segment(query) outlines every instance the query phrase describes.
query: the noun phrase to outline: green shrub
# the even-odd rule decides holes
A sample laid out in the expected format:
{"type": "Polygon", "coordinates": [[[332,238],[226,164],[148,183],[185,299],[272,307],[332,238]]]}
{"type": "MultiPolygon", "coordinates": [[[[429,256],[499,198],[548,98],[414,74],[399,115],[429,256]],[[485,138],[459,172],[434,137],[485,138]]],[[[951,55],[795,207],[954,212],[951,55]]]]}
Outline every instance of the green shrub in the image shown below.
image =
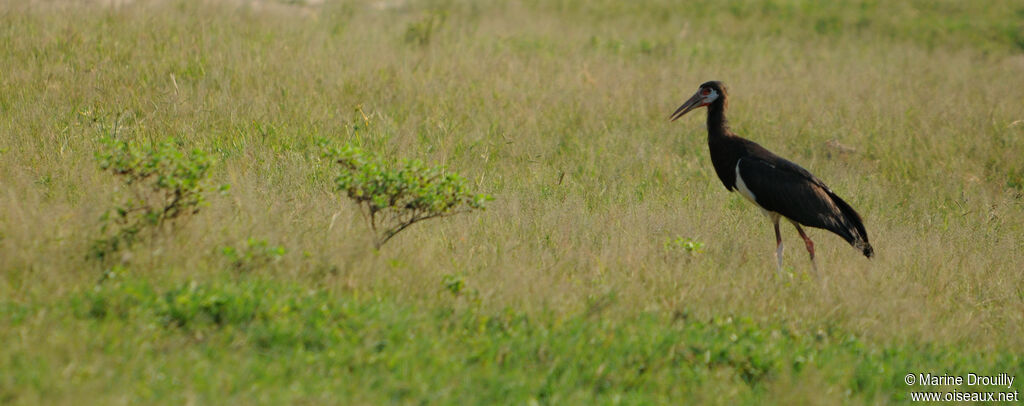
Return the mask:
{"type": "Polygon", "coordinates": [[[237,248],[233,246],[225,246],[220,249],[221,253],[230,265],[233,270],[240,272],[245,272],[254,270],[268,265],[281,259],[287,252],[283,245],[270,245],[267,240],[260,239],[248,238],[243,248],[237,248]]]}
{"type": "Polygon", "coordinates": [[[432,12],[410,23],[406,27],[404,38],[406,43],[422,46],[428,45],[434,36],[441,28],[444,24],[447,18],[447,12],[432,12]]]}
{"type": "MultiPolygon", "coordinates": [[[[206,202],[204,194],[213,159],[201,150],[193,150],[189,153],[182,152],[173,140],[166,140],[147,146],[105,136],[101,140],[102,148],[95,155],[101,169],[113,175],[121,181],[125,194],[116,205],[101,216],[103,236],[95,241],[92,248],[94,257],[102,259],[119,250],[130,248],[144,231],[156,232],[168,223],[191,216],[199,212],[206,202]]],[[[229,187],[225,185],[219,188],[224,192],[229,187]]]]}
{"type": "Polygon", "coordinates": [[[463,276],[455,274],[447,274],[443,276],[442,282],[443,288],[452,294],[452,295],[456,297],[460,296],[465,288],[465,280],[463,276]]]}
{"type": "Polygon", "coordinates": [[[329,146],[325,141],[321,141],[324,155],[339,165],[341,169],[335,181],[337,190],[345,193],[347,197],[356,202],[375,235],[374,244],[377,249],[401,231],[420,221],[483,209],[486,202],[493,199],[487,194],[473,194],[466,190],[466,180],[459,175],[447,172],[441,166],[428,166],[417,160],[403,160],[397,163],[388,162],[373,154],[350,145],[339,148],[329,146]]]}

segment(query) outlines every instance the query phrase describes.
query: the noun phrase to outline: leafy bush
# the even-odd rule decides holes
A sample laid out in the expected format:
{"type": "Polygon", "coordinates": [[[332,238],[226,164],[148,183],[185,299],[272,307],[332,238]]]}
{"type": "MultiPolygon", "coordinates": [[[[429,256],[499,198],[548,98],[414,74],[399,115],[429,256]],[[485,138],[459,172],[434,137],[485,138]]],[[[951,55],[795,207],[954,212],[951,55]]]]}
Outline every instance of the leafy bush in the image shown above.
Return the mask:
{"type": "Polygon", "coordinates": [[[434,36],[444,24],[447,18],[447,12],[432,12],[419,19],[409,23],[406,28],[404,39],[406,43],[422,46],[428,45],[434,36]]]}
{"type": "Polygon", "coordinates": [[[281,259],[287,252],[284,246],[280,245],[275,246],[269,244],[266,240],[260,239],[248,238],[244,247],[239,249],[232,246],[223,246],[220,251],[233,269],[240,272],[245,272],[257,269],[268,265],[281,259]]]}
{"type": "Polygon", "coordinates": [[[460,296],[465,288],[465,280],[463,276],[455,274],[447,274],[443,276],[442,282],[443,288],[452,294],[452,295],[457,297],[460,296]]]}
{"type": "Polygon", "coordinates": [[[377,156],[350,145],[339,148],[329,146],[325,141],[321,141],[324,155],[340,165],[341,169],[335,181],[337,189],[356,202],[375,235],[375,248],[379,248],[398,233],[415,223],[432,218],[445,217],[484,208],[484,204],[494,198],[485,194],[474,194],[467,191],[465,179],[456,174],[447,172],[441,166],[428,166],[417,160],[403,160],[396,164],[385,161],[377,156]]]}
{"type": "MultiPolygon", "coordinates": [[[[206,201],[204,196],[209,170],[215,161],[199,149],[186,154],[171,140],[166,140],[147,146],[105,136],[101,141],[103,148],[95,155],[100,168],[112,174],[121,181],[127,193],[113,208],[104,213],[101,219],[103,237],[93,243],[93,254],[100,259],[134,244],[144,230],[158,231],[166,224],[198,213],[206,201]]],[[[225,185],[219,188],[224,192],[229,187],[225,185]]]]}

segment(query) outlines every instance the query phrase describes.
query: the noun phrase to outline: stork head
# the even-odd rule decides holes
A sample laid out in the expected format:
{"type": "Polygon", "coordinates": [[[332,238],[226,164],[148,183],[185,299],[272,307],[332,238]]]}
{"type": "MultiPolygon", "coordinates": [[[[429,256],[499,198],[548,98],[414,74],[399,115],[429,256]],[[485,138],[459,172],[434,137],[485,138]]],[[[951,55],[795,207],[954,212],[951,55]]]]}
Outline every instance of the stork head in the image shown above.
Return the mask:
{"type": "Polygon", "coordinates": [[[719,81],[710,81],[702,84],[694,95],[680,106],[671,116],[669,120],[674,121],[694,109],[710,105],[716,101],[721,100],[724,102],[727,93],[725,85],[719,81]]]}

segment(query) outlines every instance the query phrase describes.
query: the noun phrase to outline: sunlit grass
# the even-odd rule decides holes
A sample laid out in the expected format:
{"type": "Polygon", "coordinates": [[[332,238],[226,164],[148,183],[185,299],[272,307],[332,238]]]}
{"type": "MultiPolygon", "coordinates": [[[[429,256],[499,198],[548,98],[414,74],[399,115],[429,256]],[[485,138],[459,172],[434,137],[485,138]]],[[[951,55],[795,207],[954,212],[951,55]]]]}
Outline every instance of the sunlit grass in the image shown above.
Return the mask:
{"type": "MultiPolygon", "coordinates": [[[[628,403],[696,396],[677,373],[698,368],[688,361],[665,367],[639,390],[613,378],[603,393],[585,379],[558,381],[546,390],[513,368],[494,367],[477,382],[472,367],[452,367],[431,375],[440,355],[468,341],[499,352],[499,336],[468,327],[436,332],[432,324],[515,315],[552,331],[550,339],[531,336],[532,345],[587,345],[579,336],[629,330],[636,339],[677,341],[676,313],[701,322],[735,316],[766,332],[792,325],[805,332],[828,328],[873,352],[929,344],[927,355],[876,361],[893,370],[863,385],[847,362],[824,361],[800,372],[780,367],[754,386],[734,367],[712,368],[698,388],[736,395],[708,402],[845,399],[858,404],[902,399],[901,385],[885,379],[929,366],[957,372],[1022,372],[1019,349],[1024,347],[1024,181],[1024,61],[1020,7],[1009,1],[971,5],[963,2],[699,2],[511,1],[484,3],[379,1],[322,4],[199,2],[133,2],[105,8],[89,2],[11,2],[0,5],[0,299],[3,308],[0,401],[55,403],[84,396],[100,403],[164,401],[263,402],[329,399],[332,392],[365,403],[493,401],[506,389],[510,403],[539,399],[570,401],[621,394],[628,403]],[[823,288],[806,275],[811,265],[794,230],[785,228],[787,281],[774,278],[774,239],[769,221],[739,195],[727,193],[711,169],[700,113],[669,124],[667,115],[705,80],[722,79],[730,88],[730,121],[735,131],[810,169],[862,214],[877,256],[869,261],[835,235],[811,229],[826,280],[823,288]],[[192,284],[243,296],[269,292],[269,301],[297,306],[280,322],[289,333],[321,304],[353,303],[359,321],[393,318],[425,340],[401,339],[428,355],[412,368],[392,370],[336,370],[326,354],[346,346],[334,338],[297,356],[328,374],[288,372],[299,360],[258,379],[237,370],[271,371],[280,359],[262,353],[250,324],[203,324],[201,339],[154,310],[169,292],[192,284]],[[216,157],[212,183],[232,185],[189,221],[123,254],[115,266],[87,259],[91,242],[100,236],[100,216],[115,204],[119,184],[94,161],[102,136],[114,134],[147,143],[173,138],[216,157]],[[377,253],[357,208],[334,193],[332,166],[320,158],[316,138],[352,143],[394,159],[417,159],[446,166],[466,177],[472,190],[495,196],[487,211],[446,219],[405,231],[377,253]],[[144,301],[121,304],[142,319],[84,316],[71,305],[107,291],[113,274],[151,291],[144,301]],[[340,384],[345,378],[401,392],[392,399],[370,386],[340,384]],[[377,302],[388,309],[360,313],[377,302]]],[[[610,359],[629,361],[630,342],[608,337],[610,359]]],[[[528,368],[600,368],[596,361],[536,363],[528,368]]],[[[614,363],[603,367],[610,374],[629,370],[614,363]]]]}

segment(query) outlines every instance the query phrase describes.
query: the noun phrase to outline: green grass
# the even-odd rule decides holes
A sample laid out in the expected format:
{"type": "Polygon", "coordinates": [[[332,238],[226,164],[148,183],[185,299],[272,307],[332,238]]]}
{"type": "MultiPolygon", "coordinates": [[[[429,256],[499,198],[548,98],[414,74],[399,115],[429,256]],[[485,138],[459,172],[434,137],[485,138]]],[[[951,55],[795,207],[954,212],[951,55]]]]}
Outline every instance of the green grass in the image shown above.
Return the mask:
{"type": "Polygon", "coordinates": [[[576,403],[591,400],[609,403],[740,402],[791,396],[791,386],[810,380],[813,390],[831,390],[835,399],[862,401],[901,400],[903,370],[1013,370],[1023,363],[1019,355],[983,353],[963,348],[908,345],[872,346],[831,326],[777,325],[724,314],[704,320],[682,313],[671,315],[640,314],[628,320],[607,320],[596,302],[581,313],[529,315],[509,309],[491,314],[459,298],[443,298],[430,310],[399,304],[393,299],[350,293],[342,294],[249,278],[173,284],[164,289],[125,275],[55,302],[53,308],[37,305],[7,305],[5,341],[34,345],[7,349],[3,363],[25,373],[5,377],[5,400],[37,401],[41,395],[69,402],[84,391],[97,389],[100,403],[131,399],[144,402],[316,403],[347,399],[362,403],[576,403]],[[54,320],[63,328],[90,332],[69,341],[49,339],[54,320]],[[116,388],[97,379],[112,373],[95,367],[118,365],[116,388]],[[47,378],[60,374],[61,384],[47,378]],[[59,360],[38,355],[52,352],[59,360]]]}
{"type": "Polygon", "coordinates": [[[907,372],[1010,374],[1024,380],[1024,123],[1024,8],[1014,2],[734,1],[455,1],[279,2],[10,2],[0,5],[0,317],[0,404],[287,403],[536,403],[887,404],[907,401],[907,372]],[[787,280],[776,280],[772,226],[750,203],[722,188],[709,163],[702,113],[669,124],[666,117],[703,82],[715,78],[729,85],[732,129],[811,170],[862,214],[877,256],[869,261],[834,235],[812,229],[825,282],[816,284],[796,232],[785,228],[787,280]],[[199,148],[216,160],[209,185],[230,184],[227,194],[210,193],[202,211],[103,261],[88,257],[93,241],[102,236],[100,217],[127,193],[93,158],[110,135],[146,144],[174,138],[184,150],[199,148]],[[394,238],[378,252],[357,207],[334,192],[335,168],[320,157],[320,138],[359,146],[391,160],[413,159],[443,165],[467,178],[468,189],[495,196],[487,210],[419,224],[394,238]]]}

